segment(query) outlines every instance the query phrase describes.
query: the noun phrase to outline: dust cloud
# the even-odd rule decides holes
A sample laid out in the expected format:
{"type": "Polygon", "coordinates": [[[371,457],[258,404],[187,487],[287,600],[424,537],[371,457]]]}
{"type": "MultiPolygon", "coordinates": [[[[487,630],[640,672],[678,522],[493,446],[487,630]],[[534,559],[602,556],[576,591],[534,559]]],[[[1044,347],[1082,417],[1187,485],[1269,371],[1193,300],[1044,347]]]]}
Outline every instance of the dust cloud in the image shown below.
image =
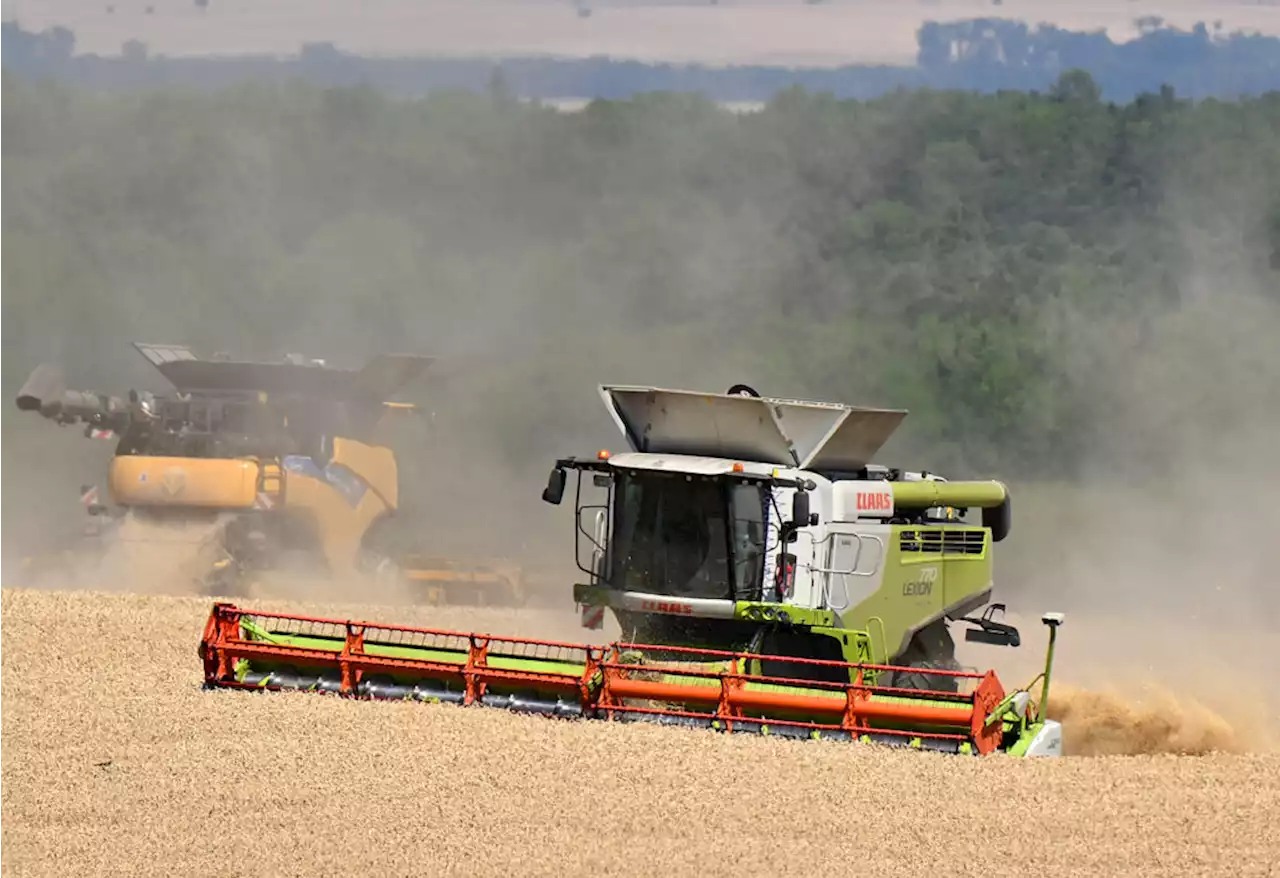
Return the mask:
{"type": "Polygon", "coordinates": [[[1227,192],[1194,201],[1170,196],[1171,209],[1181,210],[1192,271],[1179,283],[1180,301],[1162,315],[1133,321],[1092,322],[1079,313],[1066,318],[1077,342],[1075,358],[1064,360],[1065,371],[1098,387],[1088,429],[1094,440],[1087,467],[1073,482],[1014,484],[1015,524],[1010,540],[997,548],[997,595],[1019,608],[1030,653],[1011,663],[1022,674],[1034,673],[1035,652],[1045,640],[1035,619],[1040,611],[1066,611],[1049,711],[1070,723],[1066,746],[1079,754],[1258,752],[1275,750],[1280,704],[1275,684],[1280,652],[1274,620],[1280,605],[1280,544],[1273,537],[1280,525],[1280,459],[1276,455],[1280,421],[1280,301],[1241,243],[1247,214],[1227,192]]]}
{"type": "MultiPolygon", "coordinates": [[[[317,220],[301,200],[280,197],[263,207],[264,194],[282,190],[282,171],[268,163],[234,163],[215,200],[200,205],[200,221],[221,234],[268,210],[283,241],[306,241],[296,253],[280,254],[279,289],[249,296],[230,279],[224,297],[212,303],[172,295],[176,280],[145,260],[112,262],[102,273],[111,294],[63,311],[49,303],[6,304],[5,405],[32,367],[48,361],[63,368],[68,387],[124,395],[129,388],[168,393],[172,388],[130,347],[133,341],[189,344],[202,356],[219,351],[274,360],[289,351],[324,358],[333,366],[358,367],[374,354],[389,350],[437,358],[420,380],[397,396],[420,407],[389,430],[401,471],[401,509],[395,520],[396,541],[406,549],[468,561],[516,561],[538,582],[556,582],[555,599],[564,601],[576,570],[571,503],[552,509],[539,496],[555,458],[618,447],[620,439],[597,395],[598,383],[653,383],[721,389],[743,380],[771,388],[759,353],[741,332],[715,332],[714,317],[735,311],[757,314],[797,256],[799,244],[775,233],[781,218],[744,210],[728,213],[694,202],[639,216],[622,192],[605,192],[591,204],[564,203],[553,180],[513,179],[501,206],[472,212],[460,223],[455,193],[424,191],[414,219],[414,241],[404,227],[361,213],[317,233],[317,220]],[[523,218],[567,213],[566,227],[616,228],[616,241],[547,241],[548,232],[523,218]],[[568,290],[545,278],[548,259],[579,267],[568,290]],[[281,299],[262,312],[254,311],[270,293],[281,299]]],[[[75,544],[84,514],[77,501],[79,486],[95,483],[103,492],[112,445],[9,408],[4,423],[4,581],[22,583],[23,562],[75,544]]],[[[702,143],[677,128],[668,145],[670,164],[678,168],[702,143]]],[[[309,199],[340,199],[341,184],[312,180],[309,199]]],[[[176,192],[147,209],[163,215],[178,210],[176,192]]],[[[99,176],[118,147],[103,141],[99,176]]],[[[157,128],[129,135],[164,140],[170,133],[157,128]]],[[[211,253],[206,258],[231,262],[248,256],[211,253]]],[[[93,235],[109,239],[111,231],[94,225],[93,235]]],[[[376,180],[362,197],[377,198],[376,180]]]]}
{"type": "Polygon", "coordinates": [[[1160,754],[1199,756],[1217,752],[1237,754],[1275,752],[1277,747],[1271,722],[1256,708],[1251,709],[1244,693],[1235,694],[1236,704],[1221,713],[1198,701],[1195,694],[1151,686],[1101,690],[1083,689],[1067,685],[1053,688],[1047,715],[1063,723],[1064,751],[1071,756],[1126,756],[1160,754]]]}
{"type": "Polygon", "coordinates": [[[222,530],[232,517],[228,514],[211,517],[163,522],[147,521],[130,512],[103,532],[85,536],[62,551],[23,557],[19,563],[23,581],[30,587],[177,596],[202,594],[202,579],[221,557],[220,540],[222,530]]]}

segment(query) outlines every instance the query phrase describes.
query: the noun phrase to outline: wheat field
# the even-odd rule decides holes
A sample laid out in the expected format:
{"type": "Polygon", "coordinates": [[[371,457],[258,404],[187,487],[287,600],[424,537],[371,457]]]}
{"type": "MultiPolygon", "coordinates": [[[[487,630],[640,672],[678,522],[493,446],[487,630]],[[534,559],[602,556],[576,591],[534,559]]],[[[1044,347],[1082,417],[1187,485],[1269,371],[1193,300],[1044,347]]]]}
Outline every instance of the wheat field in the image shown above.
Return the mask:
{"type": "MultiPolygon", "coordinates": [[[[196,647],[210,604],[205,599],[66,591],[3,591],[2,873],[15,876],[574,875],[676,876],[689,874],[1060,875],[1280,875],[1280,754],[1233,746],[1203,755],[1077,756],[1060,760],[966,759],[829,742],[791,742],[666,728],[557,721],[477,708],[348,701],[324,696],[203,691],[196,647]]],[[[564,614],[399,608],[390,620],[564,637],[564,614]]],[[[1063,709],[1115,744],[1117,716],[1076,693],[1062,699],[1063,709]]],[[[1158,751],[1172,739],[1158,734],[1138,748],[1158,751]]],[[[306,607],[290,608],[350,615],[351,607],[306,607]]],[[[1088,741],[1076,735],[1074,749],[1089,752],[1088,741]]],[[[360,615],[386,619],[386,607],[360,615]]]]}

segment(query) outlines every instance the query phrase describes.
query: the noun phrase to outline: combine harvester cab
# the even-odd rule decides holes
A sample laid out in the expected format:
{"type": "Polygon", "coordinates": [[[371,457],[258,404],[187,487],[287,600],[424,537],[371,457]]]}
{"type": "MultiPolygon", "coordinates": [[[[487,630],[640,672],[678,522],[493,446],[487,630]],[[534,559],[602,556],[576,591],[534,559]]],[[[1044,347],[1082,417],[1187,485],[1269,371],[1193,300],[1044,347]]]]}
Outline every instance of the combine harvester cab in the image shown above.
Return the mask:
{"type": "Polygon", "coordinates": [[[876,467],[868,461],[902,420],[905,412],[766,398],[741,385],[722,395],[635,387],[601,387],[602,395],[632,451],[557,460],[542,499],[562,503],[570,470],[577,472],[576,529],[579,567],[588,578],[573,589],[586,628],[599,629],[606,610],[615,614],[625,642],[596,646],[251,612],[221,603],[213,608],[201,647],[208,687],[321,690],[351,697],[446,701],[589,719],[644,721],[792,737],[852,739],[962,753],[1042,756],[1062,753],[1061,727],[1044,714],[1059,614],[1044,615],[1050,638],[1043,674],[1026,687],[1008,692],[994,673],[965,671],[956,661],[948,622],[968,623],[970,641],[1017,647],[1018,630],[993,618],[999,603],[972,617],[992,596],[991,544],[1009,534],[1010,496],[1000,482],[947,482],[935,476],[876,467]],[[601,497],[584,500],[584,472],[601,497]],[[981,525],[964,521],[970,507],[983,510],[981,525]]]}

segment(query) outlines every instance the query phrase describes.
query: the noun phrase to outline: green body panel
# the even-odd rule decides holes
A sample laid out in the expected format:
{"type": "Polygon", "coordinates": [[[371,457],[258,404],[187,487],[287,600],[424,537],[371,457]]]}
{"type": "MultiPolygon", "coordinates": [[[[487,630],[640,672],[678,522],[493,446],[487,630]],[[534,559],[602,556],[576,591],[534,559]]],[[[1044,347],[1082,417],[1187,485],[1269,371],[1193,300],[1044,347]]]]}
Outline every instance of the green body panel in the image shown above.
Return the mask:
{"type": "Polygon", "coordinates": [[[992,563],[989,530],[966,525],[894,525],[890,529],[878,590],[842,614],[843,624],[869,633],[876,662],[891,663],[907,649],[913,633],[953,609],[979,599],[990,590],[992,579],[992,563]],[[981,550],[968,554],[944,551],[944,547],[965,540],[960,534],[973,534],[971,546],[981,550]]]}
{"type": "Polygon", "coordinates": [[[785,613],[785,620],[788,624],[842,629],[840,616],[831,610],[812,609],[768,602],[751,602],[741,601],[735,603],[734,618],[741,621],[766,622],[780,620],[779,613],[785,613]]]}
{"type": "Polygon", "coordinates": [[[875,663],[873,640],[863,631],[853,630],[846,628],[822,627],[814,626],[809,632],[815,636],[828,636],[838,641],[844,656],[844,661],[855,664],[868,664],[875,663]]]}
{"type": "Polygon", "coordinates": [[[1044,727],[1044,723],[1040,722],[1026,725],[1025,729],[1020,733],[1012,745],[1008,750],[1008,755],[1016,757],[1025,757],[1029,746],[1036,736],[1044,727]]]}

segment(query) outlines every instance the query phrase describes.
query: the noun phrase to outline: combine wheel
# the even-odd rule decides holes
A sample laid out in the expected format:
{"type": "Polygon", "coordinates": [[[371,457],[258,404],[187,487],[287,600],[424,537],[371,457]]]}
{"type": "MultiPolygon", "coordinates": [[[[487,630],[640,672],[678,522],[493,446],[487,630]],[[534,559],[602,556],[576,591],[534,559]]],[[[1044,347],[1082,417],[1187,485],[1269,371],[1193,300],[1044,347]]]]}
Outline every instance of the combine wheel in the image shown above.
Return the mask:
{"type": "Polygon", "coordinates": [[[521,608],[525,606],[527,602],[521,583],[508,577],[504,577],[501,587],[499,605],[508,607],[521,608]]]}
{"type": "Polygon", "coordinates": [[[249,571],[267,567],[268,554],[272,547],[260,514],[254,513],[235,517],[223,525],[217,539],[217,557],[209,564],[200,581],[206,595],[212,597],[249,597],[249,571]]]}
{"type": "Polygon", "coordinates": [[[237,587],[241,578],[239,566],[235,558],[228,556],[217,560],[200,583],[203,592],[206,597],[241,597],[240,591],[237,587]]]}
{"type": "Polygon", "coordinates": [[[906,651],[892,662],[919,670],[892,672],[881,678],[882,685],[905,689],[956,692],[958,688],[958,678],[927,673],[930,669],[956,671],[963,669],[955,657],[955,645],[944,620],[938,620],[916,633],[906,651]]]}
{"type": "Polygon", "coordinates": [[[388,588],[400,586],[406,579],[404,572],[398,564],[390,557],[369,552],[364,552],[361,557],[361,569],[370,575],[374,582],[381,587],[388,588]]]}

